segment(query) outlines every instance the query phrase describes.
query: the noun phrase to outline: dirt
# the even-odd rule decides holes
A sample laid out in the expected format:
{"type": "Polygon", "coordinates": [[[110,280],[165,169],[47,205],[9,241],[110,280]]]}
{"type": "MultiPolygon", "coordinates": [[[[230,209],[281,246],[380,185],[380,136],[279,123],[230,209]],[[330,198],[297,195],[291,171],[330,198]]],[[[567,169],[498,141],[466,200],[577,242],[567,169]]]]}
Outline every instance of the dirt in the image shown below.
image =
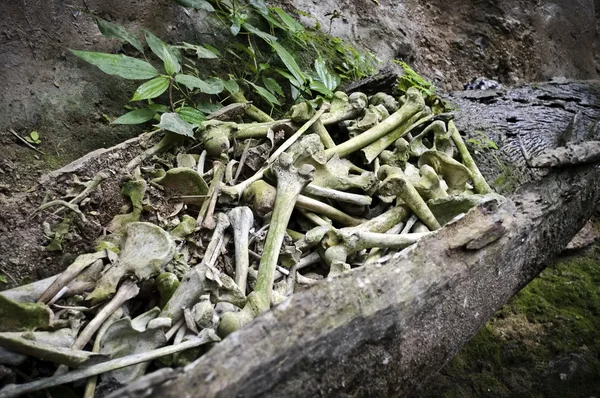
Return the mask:
{"type": "Polygon", "coordinates": [[[162,37],[189,37],[179,31],[193,22],[179,7],[172,7],[169,0],[135,3],[111,1],[35,1],[24,3],[0,2],[0,14],[4,16],[0,21],[0,89],[3,94],[0,99],[0,186],[11,187],[3,193],[27,190],[42,173],[59,168],[97,148],[110,147],[140,133],[139,127],[109,125],[109,121],[125,112],[125,108],[137,83],[109,76],[73,56],[68,50],[75,49],[94,51],[123,52],[123,46],[117,41],[102,37],[91,16],[97,16],[124,24],[138,32],[143,27],[162,37]],[[27,148],[8,132],[9,127],[25,138],[33,129],[39,132],[41,143],[38,148],[46,154],[42,155],[27,148]]]}
{"type": "Polygon", "coordinates": [[[412,0],[371,2],[294,0],[286,3],[316,17],[324,28],[334,35],[346,38],[372,51],[382,60],[398,59],[406,61],[444,90],[462,89],[465,82],[481,76],[498,80],[505,85],[514,85],[525,82],[544,81],[557,77],[580,79],[598,78],[598,40],[596,8],[592,0],[570,1],[566,0],[538,1],[513,0],[500,2],[488,0],[468,1],[451,1],[437,0],[425,2],[412,0]]]}

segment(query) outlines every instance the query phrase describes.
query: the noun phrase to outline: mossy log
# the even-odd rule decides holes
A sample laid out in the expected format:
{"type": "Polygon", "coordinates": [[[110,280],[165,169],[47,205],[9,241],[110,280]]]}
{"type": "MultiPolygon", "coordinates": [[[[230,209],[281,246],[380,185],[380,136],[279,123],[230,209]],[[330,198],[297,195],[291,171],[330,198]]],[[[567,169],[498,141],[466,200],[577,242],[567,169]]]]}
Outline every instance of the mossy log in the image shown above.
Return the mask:
{"type": "MultiPolygon", "coordinates": [[[[600,111],[600,83],[588,82],[529,86],[504,92],[459,93],[449,98],[456,108],[456,123],[488,181],[519,187],[506,203],[489,202],[474,209],[466,216],[434,233],[386,263],[359,268],[312,286],[259,317],[245,328],[232,334],[193,364],[163,385],[152,385],[152,397],[194,396],[201,397],[308,396],[405,396],[443,366],[495,311],[542,270],[544,262],[562,250],[589,217],[600,198],[600,173],[594,164],[545,170],[531,170],[525,158],[558,146],[570,137],[593,140],[600,111]]],[[[111,168],[117,172],[103,188],[105,217],[109,219],[119,207],[119,170],[139,151],[140,143],[132,141],[55,172],[41,180],[36,192],[20,194],[2,201],[3,209],[25,209],[11,212],[11,227],[0,237],[1,265],[22,275],[32,271],[33,264],[58,263],[58,258],[51,257],[20,237],[42,237],[42,229],[34,220],[26,221],[27,206],[37,207],[47,191],[58,193],[73,174],[90,177],[104,168],[111,168]],[[29,251],[25,259],[19,254],[24,250],[9,243],[23,241],[29,251]],[[6,262],[12,258],[27,262],[18,264],[6,262]]],[[[133,383],[117,396],[130,396],[139,384],[133,383]]],[[[78,250],[86,250],[84,237],[96,237],[89,231],[83,234],[78,250]]]]}

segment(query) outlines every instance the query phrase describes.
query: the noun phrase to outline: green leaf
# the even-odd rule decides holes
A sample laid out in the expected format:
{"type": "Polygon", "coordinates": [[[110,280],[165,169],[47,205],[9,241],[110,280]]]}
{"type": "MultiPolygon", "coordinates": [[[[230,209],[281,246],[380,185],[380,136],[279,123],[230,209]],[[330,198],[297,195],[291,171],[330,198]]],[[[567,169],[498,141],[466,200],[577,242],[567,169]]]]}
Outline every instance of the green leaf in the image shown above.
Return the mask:
{"type": "MultiPolygon", "coordinates": [[[[235,43],[234,46],[235,48],[240,50],[247,54],[251,59],[254,59],[256,56],[253,49],[240,43],[235,43]]],[[[235,52],[232,52],[232,54],[235,54],[235,52]]]]}
{"type": "Polygon", "coordinates": [[[276,94],[280,96],[284,96],[284,93],[282,87],[278,84],[276,80],[272,78],[263,76],[262,79],[263,83],[265,86],[271,93],[276,94]]]}
{"type": "Polygon", "coordinates": [[[287,31],[286,25],[283,24],[279,21],[268,14],[267,15],[263,15],[263,17],[269,24],[271,29],[274,27],[276,27],[285,31],[286,29],[287,31]]]}
{"type": "Polygon", "coordinates": [[[175,82],[182,84],[191,89],[198,89],[202,92],[208,94],[217,94],[223,91],[224,87],[222,80],[214,78],[208,79],[205,81],[194,76],[183,74],[179,74],[175,76],[175,82]]]}
{"type": "Polygon", "coordinates": [[[202,103],[197,106],[197,109],[206,114],[210,114],[219,110],[223,108],[223,106],[219,103],[202,103]]]}
{"type": "Polygon", "coordinates": [[[249,23],[243,23],[243,27],[250,33],[254,34],[259,37],[265,40],[270,41],[277,41],[277,37],[274,36],[260,30],[249,23]]]}
{"type": "Polygon", "coordinates": [[[211,12],[215,11],[214,7],[207,1],[205,0],[175,0],[177,3],[185,7],[199,9],[211,12]]]}
{"type": "Polygon", "coordinates": [[[288,70],[300,84],[300,85],[304,85],[306,79],[306,75],[301,70],[293,56],[282,46],[277,42],[268,41],[288,70]]]}
{"type": "Polygon", "coordinates": [[[206,80],[205,81],[209,88],[210,89],[206,91],[202,91],[208,94],[218,94],[222,92],[225,88],[224,83],[220,78],[213,77],[206,80]]]}
{"type": "Polygon", "coordinates": [[[181,107],[176,110],[176,112],[180,117],[183,120],[189,123],[200,125],[206,120],[205,114],[197,109],[190,107],[181,107]]]}
{"type": "Polygon", "coordinates": [[[222,55],[220,51],[216,48],[213,46],[209,44],[204,44],[204,47],[209,50],[213,52],[213,53],[219,57],[222,55]]]}
{"type": "Polygon", "coordinates": [[[290,84],[290,91],[292,99],[295,101],[301,96],[301,94],[298,88],[292,84],[290,84]]]}
{"type": "Polygon", "coordinates": [[[250,83],[259,95],[272,106],[275,105],[281,105],[277,98],[270,92],[266,89],[262,87],[252,83],[250,83]]]}
{"type": "Polygon", "coordinates": [[[233,36],[235,36],[240,32],[241,28],[241,21],[238,19],[233,19],[232,22],[232,24],[230,28],[230,32],[231,32],[233,36]]]}
{"type": "Polygon", "coordinates": [[[7,284],[8,282],[8,280],[6,276],[2,274],[0,274],[0,283],[7,284]]]}
{"type": "Polygon", "coordinates": [[[163,56],[163,49],[167,47],[167,44],[160,39],[149,31],[144,29],[144,35],[147,42],[152,52],[159,58],[164,61],[163,56]]]}
{"type": "Polygon", "coordinates": [[[274,7],[270,10],[274,11],[285,24],[291,32],[296,33],[304,31],[304,27],[291,16],[282,9],[278,7],[274,7]]]}
{"type": "Polygon", "coordinates": [[[275,69],[275,70],[289,81],[291,85],[296,86],[294,87],[300,88],[302,85],[302,83],[298,81],[290,74],[280,69],[275,69]]]}
{"type": "Polygon", "coordinates": [[[31,139],[35,141],[39,139],[39,133],[35,130],[30,133],[30,135],[31,139]]]}
{"type": "Polygon", "coordinates": [[[175,113],[162,113],[160,123],[156,127],[176,133],[182,135],[194,138],[193,130],[197,125],[189,123],[181,119],[179,115],[175,113]]]}
{"type": "Polygon", "coordinates": [[[332,97],[333,93],[323,82],[314,80],[316,81],[311,81],[310,88],[311,90],[316,91],[326,96],[327,97],[332,97]]]}
{"type": "Polygon", "coordinates": [[[239,86],[236,80],[232,77],[230,77],[230,79],[226,81],[223,81],[223,84],[226,90],[231,94],[233,94],[239,92],[240,90],[239,86]]]}
{"type": "Polygon", "coordinates": [[[97,67],[107,74],[119,76],[126,79],[135,80],[144,80],[152,78],[160,74],[155,68],[147,62],[120,54],[119,55],[96,52],[92,52],[75,50],[69,50],[75,55],[97,67]]]}
{"type": "Polygon", "coordinates": [[[177,73],[181,70],[181,67],[177,59],[178,58],[173,57],[171,53],[169,51],[167,47],[163,47],[163,59],[165,70],[166,71],[168,75],[172,76],[177,73]]]}
{"type": "Polygon", "coordinates": [[[263,15],[267,15],[269,14],[269,10],[264,0],[250,0],[249,2],[259,13],[263,15]]]}
{"type": "Polygon", "coordinates": [[[183,45],[177,46],[175,48],[180,48],[187,51],[195,51],[197,58],[202,59],[217,59],[221,53],[215,52],[214,46],[211,50],[206,46],[194,45],[189,43],[183,42],[183,45]]]}
{"type": "Polygon", "coordinates": [[[121,25],[115,24],[100,18],[96,17],[96,22],[99,29],[102,34],[107,37],[117,38],[117,39],[128,42],[130,44],[140,52],[143,54],[144,52],[143,46],[137,37],[133,34],[129,32],[123,27],[121,25]]]}
{"type": "Polygon", "coordinates": [[[162,113],[169,112],[170,108],[166,106],[161,104],[149,104],[148,103],[147,108],[154,110],[157,113],[162,113]]]}
{"type": "Polygon", "coordinates": [[[192,76],[184,74],[179,74],[175,76],[175,81],[180,84],[182,84],[190,89],[200,89],[202,92],[205,87],[206,87],[206,83],[202,80],[194,76],[192,76]]]}
{"type": "Polygon", "coordinates": [[[152,119],[157,112],[155,110],[147,108],[143,108],[141,109],[137,109],[129,112],[125,114],[114,120],[111,124],[140,124],[152,119]]]}
{"type": "Polygon", "coordinates": [[[169,86],[170,78],[163,76],[159,76],[143,84],[137,88],[131,101],[134,101],[154,98],[159,96],[166,91],[169,86]]]}
{"type": "Polygon", "coordinates": [[[341,78],[336,74],[332,72],[327,68],[325,60],[321,56],[315,60],[314,64],[315,70],[317,74],[319,79],[329,91],[333,91],[338,87],[341,82],[341,78]]]}

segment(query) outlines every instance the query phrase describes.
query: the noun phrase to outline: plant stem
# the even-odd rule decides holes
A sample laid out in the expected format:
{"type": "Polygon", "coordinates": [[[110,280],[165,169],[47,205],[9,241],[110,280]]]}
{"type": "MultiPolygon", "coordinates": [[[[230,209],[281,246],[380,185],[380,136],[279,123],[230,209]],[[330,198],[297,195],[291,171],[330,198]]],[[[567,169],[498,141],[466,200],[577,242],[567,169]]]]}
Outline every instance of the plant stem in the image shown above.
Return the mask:
{"type": "Polygon", "coordinates": [[[174,112],[174,106],[172,94],[172,91],[174,79],[172,78],[170,78],[169,82],[169,86],[168,93],[169,97],[170,111],[173,112],[174,112]]]}

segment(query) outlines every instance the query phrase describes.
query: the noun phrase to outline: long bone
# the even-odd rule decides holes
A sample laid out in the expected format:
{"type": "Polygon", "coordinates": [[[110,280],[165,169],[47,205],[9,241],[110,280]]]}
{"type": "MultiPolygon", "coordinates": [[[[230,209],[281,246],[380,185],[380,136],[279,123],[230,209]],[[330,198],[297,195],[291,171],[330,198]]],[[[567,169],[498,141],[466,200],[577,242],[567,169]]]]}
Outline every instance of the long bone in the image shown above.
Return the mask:
{"type": "Polygon", "coordinates": [[[288,119],[269,122],[259,123],[238,124],[233,122],[226,122],[215,120],[208,121],[203,124],[200,134],[204,149],[206,150],[209,157],[218,158],[221,154],[226,153],[230,148],[232,139],[241,140],[251,138],[265,138],[270,130],[276,131],[283,130],[287,133],[292,133],[296,131],[298,127],[288,119]]]}
{"type": "Polygon", "coordinates": [[[336,124],[345,120],[358,118],[363,110],[368,104],[368,99],[365,94],[358,92],[353,93],[349,96],[342,92],[336,92],[332,101],[330,112],[323,117],[323,122],[324,126],[336,124]]]}
{"type": "Polygon", "coordinates": [[[473,184],[476,192],[482,194],[486,194],[494,192],[488,184],[478,168],[475,162],[469,152],[454,122],[452,120],[448,122],[448,131],[452,139],[453,140],[465,166],[471,171],[473,178],[473,184]]]}
{"type": "Polygon", "coordinates": [[[382,181],[379,187],[380,194],[387,196],[396,196],[404,201],[423,222],[432,230],[439,229],[440,225],[433,214],[429,209],[424,201],[403,171],[399,168],[388,166],[382,166],[378,172],[378,176],[382,181]]]}
{"type": "MultiPolygon", "coordinates": [[[[210,262],[215,255],[225,231],[231,225],[228,218],[224,213],[219,213],[216,218],[216,225],[211,240],[208,245],[201,263],[187,272],[176,291],[160,313],[158,317],[166,317],[171,319],[173,324],[177,323],[183,316],[183,308],[189,308],[199,300],[200,296],[204,295],[211,289],[217,292],[226,276],[220,277],[219,272],[210,262]]],[[[237,303],[242,302],[242,293],[237,303]]]]}
{"type": "Polygon", "coordinates": [[[248,251],[249,249],[249,236],[250,228],[252,227],[254,219],[252,211],[246,205],[232,209],[228,214],[230,223],[233,229],[235,252],[235,276],[234,280],[242,292],[246,292],[246,286],[249,263],[248,251]]]}
{"type": "MultiPolygon", "coordinates": [[[[350,236],[363,233],[383,233],[389,230],[398,224],[406,220],[410,214],[410,209],[405,204],[392,208],[386,212],[358,226],[342,228],[335,230],[336,231],[332,236],[339,234],[343,236],[350,236]]],[[[343,245],[334,246],[340,241],[335,239],[322,240],[325,245],[326,249],[324,256],[329,263],[335,260],[345,262],[346,257],[351,254],[351,250],[343,245]]],[[[321,241],[332,229],[328,230],[315,228],[311,231],[307,232],[305,240],[312,240],[312,244],[317,240],[321,241]]]]}
{"type": "MultiPolygon", "coordinates": [[[[244,194],[244,200],[249,203],[258,215],[263,216],[269,213],[274,206],[278,191],[274,187],[262,180],[260,180],[250,185],[244,194]]],[[[295,205],[296,207],[311,211],[317,214],[325,216],[343,225],[352,226],[361,224],[362,220],[354,218],[332,206],[309,197],[303,195],[299,195],[296,200],[295,205]]]]}
{"type": "Polygon", "coordinates": [[[329,109],[329,104],[324,102],[320,109],[316,112],[314,116],[303,125],[277,149],[267,160],[264,166],[259,169],[253,176],[242,182],[232,187],[222,186],[221,192],[234,199],[238,199],[244,191],[246,189],[254,182],[262,179],[266,170],[295,142],[329,109]]]}
{"type": "Polygon", "coordinates": [[[431,232],[423,233],[401,234],[395,234],[377,233],[357,230],[353,231],[348,231],[332,229],[328,232],[326,240],[334,244],[324,252],[325,261],[330,264],[335,261],[346,262],[348,255],[356,253],[362,250],[375,247],[393,249],[403,249],[415,243],[420,239],[432,233],[431,232]]]}
{"type": "MultiPolygon", "coordinates": [[[[93,336],[107,319],[126,302],[139,294],[139,288],[134,281],[128,279],[121,285],[112,299],[98,313],[88,324],[79,335],[71,347],[73,349],[79,350],[83,349],[93,336]]],[[[68,370],[66,365],[60,365],[56,371],[55,376],[64,373],[68,370]]]]}
{"type": "Polygon", "coordinates": [[[372,143],[361,150],[362,155],[366,163],[370,163],[374,160],[388,147],[394,143],[394,142],[410,133],[410,132],[424,123],[434,118],[434,115],[427,112],[428,108],[424,108],[426,109],[417,113],[394,129],[393,131],[372,143]]]}
{"type": "Polygon", "coordinates": [[[397,127],[412,117],[417,113],[423,110],[425,106],[424,100],[420,92],[417,89],[411,88],[407,92],[407,101],[399,110],[395,112],[382,122],[361,134],[335,147],[326,150],[325,153],[327,160],[337,153],[340,157],[344,157],[349,154],[359,150],[376,141],[391,132],[397,127]]]}
{"type": "Polygon", "coordinates": [[[255,290],[248,297],[248,302],[241,311],[236,313],[230,312],[224,314],[221,319],[218,330],[220,335],[227,335],[239,329],[261,313],[270,308],[274,277],[281,246],[283,242],[289,220],[293,211],[293,205],[303,188],[311,181],[314,168],[309,165],[302,165],[298,169],[292,165],[293,159],[288,153],[282,153],[277,163],[273,164],[272,169],[277,179],[277,194],[266,239],[262,258],[259,264],[259,268],[255,290]]]}

